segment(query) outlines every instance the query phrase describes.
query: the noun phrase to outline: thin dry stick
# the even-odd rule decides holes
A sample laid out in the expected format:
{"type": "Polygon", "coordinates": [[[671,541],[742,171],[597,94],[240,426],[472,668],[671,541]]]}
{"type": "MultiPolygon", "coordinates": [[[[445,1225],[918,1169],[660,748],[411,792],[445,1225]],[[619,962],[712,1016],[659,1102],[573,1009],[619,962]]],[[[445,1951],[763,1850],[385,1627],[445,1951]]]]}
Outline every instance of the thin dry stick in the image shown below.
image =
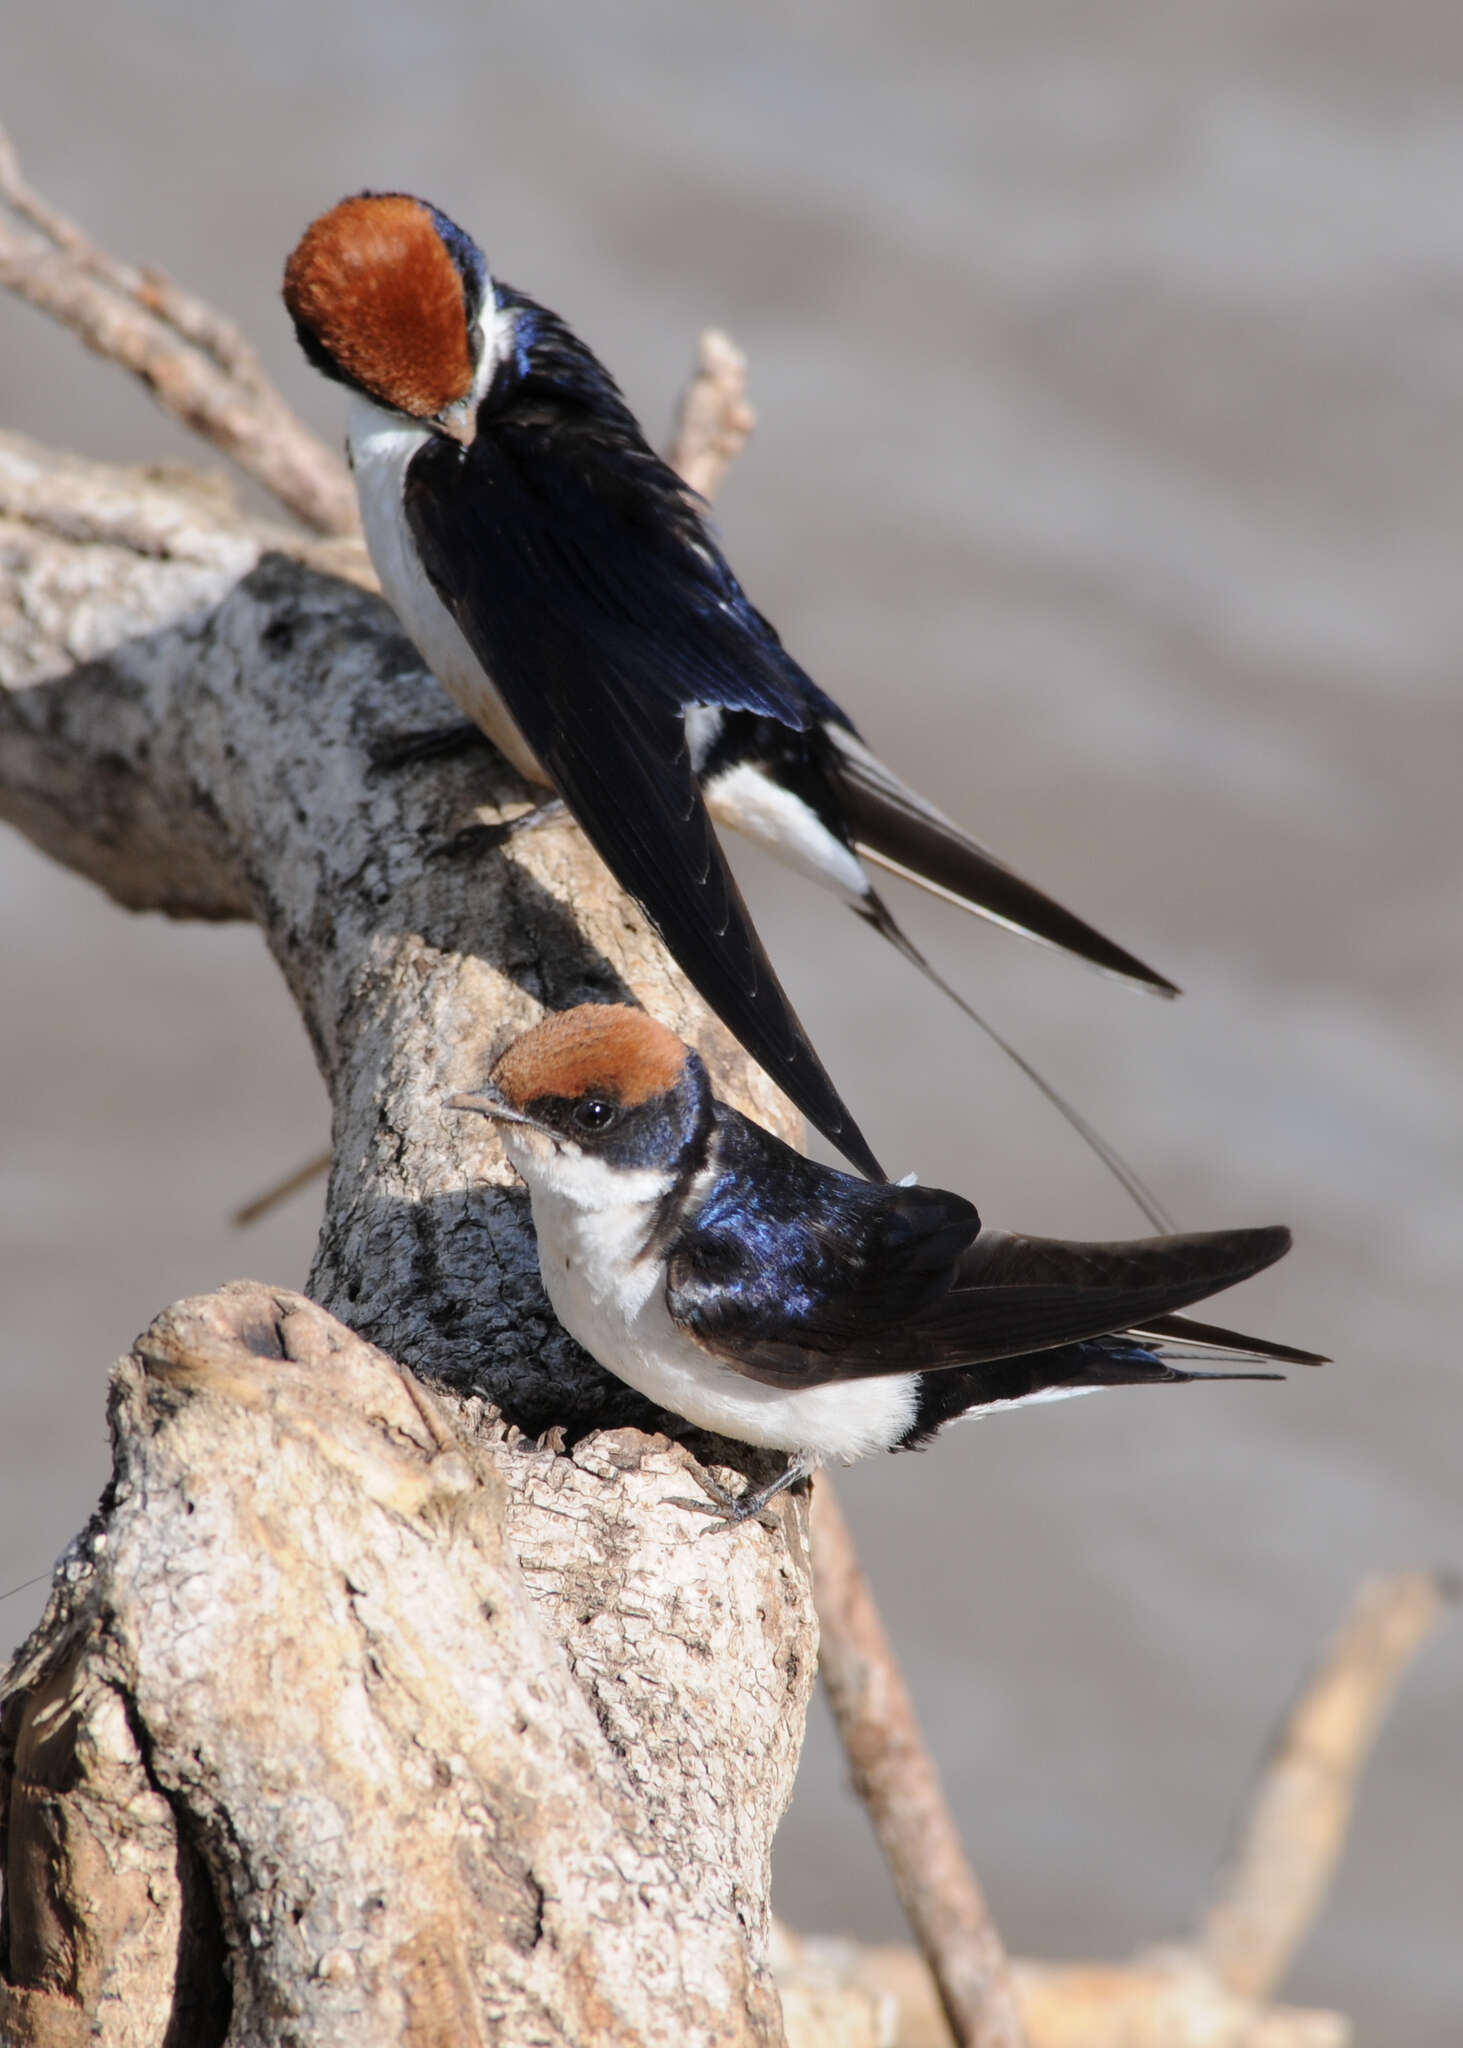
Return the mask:
{"type": "Polygon", "coordinates": [[[319,1177],[323,1177],[330,1170],[334,1155],[328,1150],[317,1155],[237,1208],[230,1219],[235,1228],[248,1228],[319,1177]]]}
{"type": "Polygon", "coordinates": [[[745,447],[756,425],[756,415],[746,397],[746,356],[721,329],[706,328],[699,337],[696,367],[683,392],[674,423],[666,460],[691,487],[707,500],[713,498],[729,468],[745,447]]]}
{"type": "Polygon", "coordinates": [[[1261,1776],[1239,1844],[1223,1876],[1221,1893],[1196,1938],[1199,1951],[1223,1986],[1238,1994],[1263,2001],[1277,1988],[1319,1908],[1344,1845],[1361,1771],[1402,1675],[1460,1588],[1444,1574],[1417,1571],[1367,1579],[1287,1719],[1261,1776]]]}
{"type": "Polygon", "coordinates": [[[934,1979],[958,2048],[1018,2048],[1024,2039],[1004,1948],[962,1846],[908,1693],[826,1471],[815,1482],[812,1527],[814,1590],[820,1629],[820,1668],[859,1796],[870,1816],[904,1910],[934,1979]]]}
{"type": "Polygon", "coordinates": [[[345,464],[300,421],[267,379],[254,352],[231,322],[156,271],[141,271],[112,258],[26,184],[9,138],[0,129],[0,283],[72,329],[90,348],[139,376],[163,408],[222,449],[315,531],[332,535],[352,534],[359,527],[354,490],[345,464]]]}

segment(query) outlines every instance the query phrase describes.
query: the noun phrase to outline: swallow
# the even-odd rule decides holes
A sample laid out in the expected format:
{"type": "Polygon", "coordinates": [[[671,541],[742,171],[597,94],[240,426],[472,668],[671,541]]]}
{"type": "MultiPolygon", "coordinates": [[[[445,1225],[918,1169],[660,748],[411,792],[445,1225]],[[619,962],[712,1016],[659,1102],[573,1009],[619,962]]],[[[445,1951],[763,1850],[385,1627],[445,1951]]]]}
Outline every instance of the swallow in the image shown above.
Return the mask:
{"type": "Polygon", "coordinates": [[[1191,1320],[1177,1312],[1265,1269],[1290,1249],[1289,1230],[1273,1226],[1095,1244],[1043,1239],[988,1229],[963,1195],[912,1184],[874,1184],[808,1159],[714,1096],[702,1061],[665,1026],[629,1006],[589,1005],[553,1014],[507,1048],[482,1091],[449,1097],[449,1108],[482,1113],[497,1122],[507,1157],[529,1189],[543,1282],[559,1322],[601,1365],[656,1403],[708,1432],[788,1453],[787,1466],[769,1486],[684,1504],[734,1523],[760,1514],[777,1495],[827,1462],[849,1463],[873,1451],[922,1448],[947,1424],[965,1417],[1132,1384],[1280,1376],[1270,1371],[1218,1371],[1181,1363],[1198,1358],[1318,1365],[1320,1356],[1191,1320]]]}
{"type": "Polygon", "coordinates": [[[1022,1066],[1157,1221],[1161,1214],[1117,1155],[937,973],[897,923],[870,880],[868,861],[984,917],[1169,996],[1176,986],[1017,875],[894,775],[787,650],[741,589],[708,524],[705,505],[651,449],[610,374],[558,315],[492,276],[477,245],[436,207],[406,194],[370,192],[344,200],[311,225],[286,263],[283,297],[308,360],[350,391],[348,442],[367,543],[387,601],[447,692],[527,780],[557,791],[617,880],[640,905],[699,994],[819,1131],[868,1177],[884,1178],[778,981],[714,832],[712,820],[739,830],[834,892],[948,994],[1022,1066]]]}

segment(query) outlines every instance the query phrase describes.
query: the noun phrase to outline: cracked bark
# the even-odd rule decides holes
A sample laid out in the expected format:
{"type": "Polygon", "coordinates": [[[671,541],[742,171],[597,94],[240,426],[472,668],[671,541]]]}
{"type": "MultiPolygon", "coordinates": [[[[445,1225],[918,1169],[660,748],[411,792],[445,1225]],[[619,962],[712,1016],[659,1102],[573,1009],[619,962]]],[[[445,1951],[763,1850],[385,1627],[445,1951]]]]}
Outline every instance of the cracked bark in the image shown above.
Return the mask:
{"type": "Polygon", "coordinates": [[[8,1676],[0,1738],[5,1824],[0,2036],[37,2044],[604,2042],[778,2043],[783,2031],[766,1959],[769,1850],[795,1771],[815,1653],[803,1502],[788,1502],[776,1525],[704,1540],[699,1521],[666,1506],[694,1453],[757,1474],[757,1454],[694,1437],[594,1367],[557,1328],[541,1294],[526,1207],[484,1122],[443,1113],[443,1096],[480,1082],[497,1050],[548,1006],[604,995],[643,1001],[702,1050],[720,1092],[787,1132],[792,1114],[679,981],[650,931],[570,824],[549,824],[494,847],[491,829],[530,795],[487,745],[412,767],[382,765],[399,737],[448,723],[451,709],[378,599],[331,572],[367,575],[349,544],[307,543],[246,519],[197,481],[107,470],[0,438],[0,814],[128,907],[257,920],[298,1003],[332,1097],[334,1162],[308,1300],[246,1283],[165,1314],[116,1371],[113,1482],[92,1526],[64,1561],[46,1617],[8,1676]],[[414,1395],[396,1360],[436,1390],[414,1395]]]}

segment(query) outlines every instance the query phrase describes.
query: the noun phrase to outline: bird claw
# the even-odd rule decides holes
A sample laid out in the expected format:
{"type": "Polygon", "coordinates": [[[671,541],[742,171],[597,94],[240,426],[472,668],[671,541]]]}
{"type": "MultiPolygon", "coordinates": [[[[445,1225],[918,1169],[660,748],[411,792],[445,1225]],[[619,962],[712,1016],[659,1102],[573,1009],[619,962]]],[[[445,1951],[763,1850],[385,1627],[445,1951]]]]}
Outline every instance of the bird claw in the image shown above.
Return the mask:
{"type": "Polygon", "coordinates": [[[771,1511],[773,1501],[786,1489],[787,1478],[784,1474],[772,1489],[749,1487],[739,1494],[734,1494],[699,1468],[693,1467],[692,1475],[707,1497],[703,1500],[683,1497],[669,1497],[662,1504],[678,1507],[685,1511],[710,1517],[712,1525],[700,1533],[707,1535],[754,1520],[768,1530],[776,1530],[777,1523],[771,1511]]]}
{"type": "Polygon", "coordinates": [[[382,734],[371,742],[368,751],[371,768],[382,771],[392,771],[439,759],[452,757],[472,748],[493,744],[476,724],[468,721],[459,721],[454,723],[412,732],[382,734]]]}
{"type": "Polygon", "coordinates": [[[764,1528],[775,1530],[776,1524],[766,1503],[759,1504],[756,1495],[738,1497],[726,1494],[719,1500],[700,1501],[684,1497],[667,1497],[662,1504],[709,1517],[709,1525],[698,1533],[703,1538],[741,1525],[754,1518],[764,1528]],[[744,1499],[748,1501],[746,1508],[741,1504],[744,1499]]]}
{"type": "Polygon", "coordinates": [[[510,818],[489,823],[477,822],[464,827],[436,849],[434,857],[439,860],[474,859],[501,848],[522,832],[555,822],[566,813],[562,798],[551,796],[510,818]]]}

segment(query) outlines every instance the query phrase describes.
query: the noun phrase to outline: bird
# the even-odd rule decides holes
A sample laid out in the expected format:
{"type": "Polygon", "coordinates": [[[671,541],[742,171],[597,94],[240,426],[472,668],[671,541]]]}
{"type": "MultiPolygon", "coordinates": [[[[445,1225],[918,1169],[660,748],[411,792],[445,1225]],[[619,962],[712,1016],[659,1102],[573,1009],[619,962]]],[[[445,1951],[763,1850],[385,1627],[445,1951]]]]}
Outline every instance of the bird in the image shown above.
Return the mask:
{"type": "Polygon", "coordinates": [[[1024,1069],[1158,1223],[1163,1213],[1108,1143],[941,977],[896,921],[869,877],[870,862],[987,918],[1167,996],[1176,985],[1018,876],[888,769],[838,706],[796,662],[738,584],[697,497],[651,448],[608,370],[558,315],[492,275],[475,241],[434,205],[406,193],[366,192],[344,199],[310,225],[286,262],[283,298],[308,361],[350,391],[347,440],[368,547],[386,599],[445,690],[526,779],[557,792],[615,877],[639,904],[701,997],[813,1125],[870,1179],[884,1175],[782,989],[720,846],[712,820],[740,831],[835,893],[953,999],[1024,1069]]]}
{"type": "Polygon", "coordinates": [[[1046,1239],[990,1229],[963,1195],[907,1182],[877,1184],[807,1158],[714,1095],[701,1058],[660,1021],[628,1005],[588,1004],[550,1014],[502,1052],[482,1090],[449,1096],[446,1106],[493,1119],[510,1162],[529,1190],[542,1279],[559,1323],[610,1373],[700,1429],[788,1454],[772,1483],[734,1495],[707,1478],[708,1501],[679,1503],[730,1524],[761,1515],[777,1496],[827,1462],[848,1463],[874,1451],[922,1448],[955,1419],[1127,1385],[1281,1375],[1197,1367],[1193,1359],[1321,1365],[1321,1356],[1192,1320],[1177,1312],[1270,1266],[1290,1248],[1290,1231],[1277,1225],[1097,1244],[1046,1239]]]}

